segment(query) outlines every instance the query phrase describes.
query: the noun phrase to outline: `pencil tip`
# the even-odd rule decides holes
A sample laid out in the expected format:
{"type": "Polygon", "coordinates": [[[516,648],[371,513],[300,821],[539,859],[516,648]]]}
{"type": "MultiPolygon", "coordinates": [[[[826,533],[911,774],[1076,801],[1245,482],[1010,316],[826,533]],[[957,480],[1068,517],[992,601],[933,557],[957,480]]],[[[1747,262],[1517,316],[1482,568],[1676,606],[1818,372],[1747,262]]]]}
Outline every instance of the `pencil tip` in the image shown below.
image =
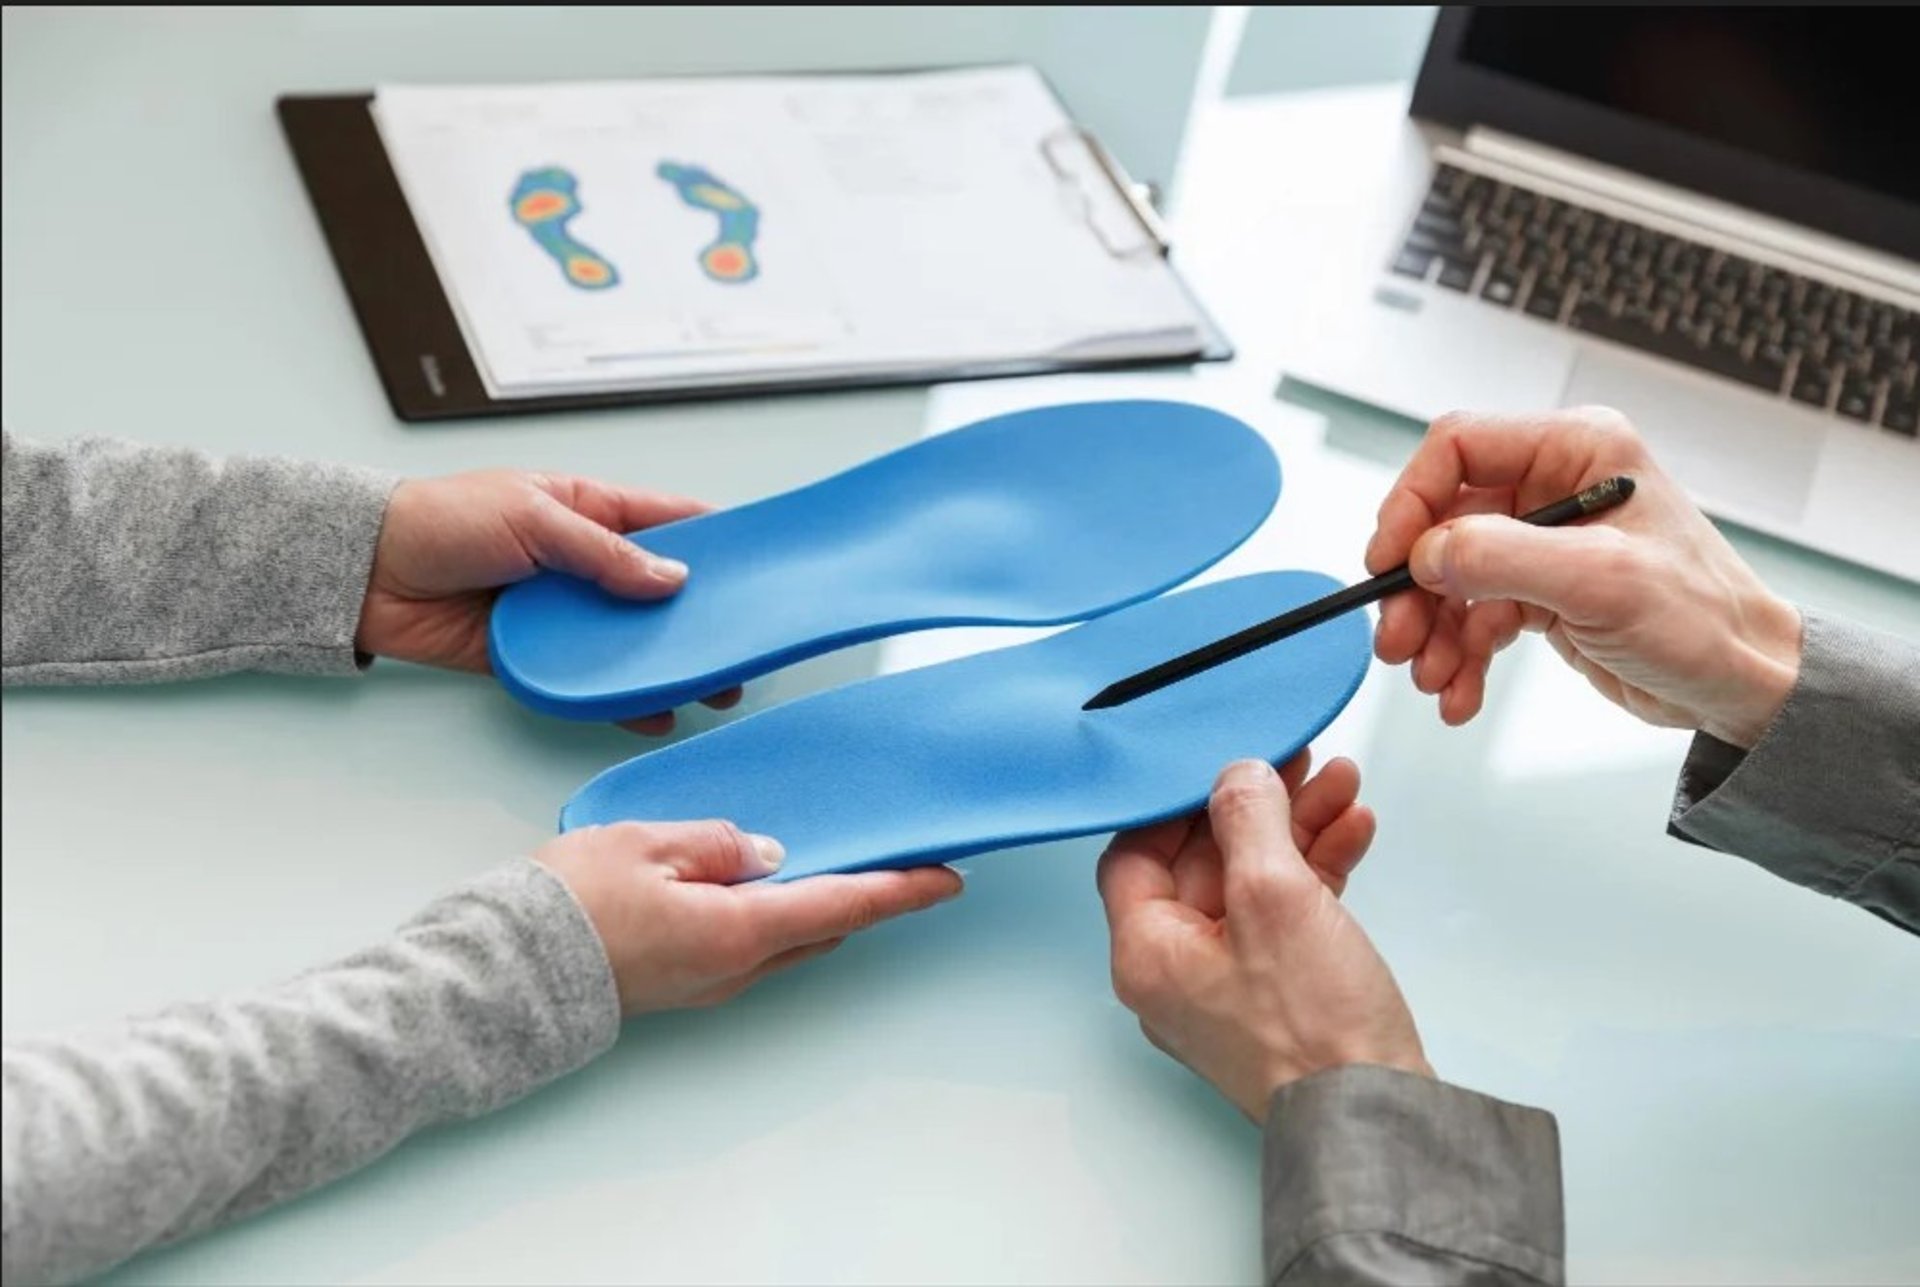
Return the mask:
{"type": "Polygon", "coordinates": [[[1631,476],[1621,475],[1614,480],[1622,500],[1631,496],[1635,489],[1635,481],[1631,476]]]}

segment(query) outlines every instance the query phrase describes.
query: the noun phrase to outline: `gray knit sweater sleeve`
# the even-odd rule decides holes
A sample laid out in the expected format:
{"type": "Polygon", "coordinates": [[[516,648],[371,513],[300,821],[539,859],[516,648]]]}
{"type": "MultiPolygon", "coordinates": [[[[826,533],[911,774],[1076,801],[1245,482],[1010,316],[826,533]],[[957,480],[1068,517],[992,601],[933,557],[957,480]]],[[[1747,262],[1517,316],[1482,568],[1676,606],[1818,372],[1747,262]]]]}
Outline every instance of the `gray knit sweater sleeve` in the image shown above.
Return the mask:
{"type": "Polygon", "coordinates": [[[4,547],[0,553],[5,605],[0,670],[6,684],[112,683],[193,678],[237,670],[351,674],[355,670],[354,635],[392,480],[368,471],[263,458],[214,459],[196,452],[90,438],[56,446],[31,443],[4,435],[4,547]]]}
{"type": "MultiPolygon", "coordinates": [[[[0,1276],[8,1284],[67,1280],[105,1268],[142,1250],[279,1202],[365,1163],[426,1124],[484,1112],[586,1062],[615,1039],[619,1008],[609,965],[592,926],[567,889],[543,868],[522,859],[438,900],[381,945],[273,988],[84,1031],[5,1041],[0,1129],[4,1248],[0,1276]]],[[[118,682],[196,677],[240,669],[352,674],[355,630],[391,483],[360,471],[264,460],[215,461],[193,453],[92,440],[48,448],[5,438],[4,453],[4,676],[7,684],[118,682]]]]}
{"type": "Polygon", "coordinates": [[[95,1030],[6,1042],[3,1059],[4,1279],[9,1284],[65,1281],[103,1269],[139,1251],[257,1211],[361,1166],[428,1124],[484,1113],[592,1059],[615,1040],[620,1012],[609,964],[585,914],[562,883],[537,864],[519,859],[432,903],[383,944],[266,990],[221,1001],[187,1004],[95,1030]]]}

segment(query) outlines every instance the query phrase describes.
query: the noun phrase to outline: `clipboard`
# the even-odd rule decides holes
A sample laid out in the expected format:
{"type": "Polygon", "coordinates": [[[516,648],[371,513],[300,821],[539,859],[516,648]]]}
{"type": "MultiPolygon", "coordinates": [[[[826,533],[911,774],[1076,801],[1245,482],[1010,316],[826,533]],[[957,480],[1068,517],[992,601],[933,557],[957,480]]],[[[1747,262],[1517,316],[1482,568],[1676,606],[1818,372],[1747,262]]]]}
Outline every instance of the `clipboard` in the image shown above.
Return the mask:
{"type": "MultiPolygon", "coordinates": [[[[795,371],[721,385],[564,392],[497,398],[486,387],[371,114],[372,92],[331,95],[283,95],[275,110],[388,400],[397,418],[414,423],[502,415],[776,394],[912,385],[1064,372],[1167,366],[1229,359],[1232,346],[1184,281],[1174,274],[1202,325],[1201,344],[1189,354],[1149,357],[1090,354],[968,364],[933,364],[857,374],[795,371]]],[[[1097,137],[1073,125],[1043,141],[1046,163],[1063,186],[1078,186],[1091,231],[1112,255],[1171,255],[1170,241],[1142,186],[1132,182],[1097,137]],[[1093,199],[1083,185],[1108,184],[1127,212],[1128,228],[1095,225],[1093,199]]]]}

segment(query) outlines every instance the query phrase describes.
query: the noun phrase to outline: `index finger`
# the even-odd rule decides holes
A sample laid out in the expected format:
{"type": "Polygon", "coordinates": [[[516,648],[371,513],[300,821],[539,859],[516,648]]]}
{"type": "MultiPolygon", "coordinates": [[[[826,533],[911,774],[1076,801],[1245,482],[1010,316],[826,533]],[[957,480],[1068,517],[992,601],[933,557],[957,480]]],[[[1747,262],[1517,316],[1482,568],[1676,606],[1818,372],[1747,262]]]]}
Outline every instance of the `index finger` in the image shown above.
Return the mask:
{"type": "Polygon", "coordinates": [[[1366,566],[1377,574],[1405,561],[1419,536],[1451,515],[1462,488],[1512,489],[1516,505],[1546,501],[1578,490],[1595,471],[1601,442],[1632,439],[1622,416],[1598,408],[1529,415],[1453,413],[1435,421],[1381,504],[1376,531],[1366,551],[1366,566]]]}
{"type": "Polygon", "coordinates": [[[964,885],[957,873],[942,865],[902,870],[814,876],[784,884],[759,883],[736,888],[747,905],[749,917],[768,956],[797,947],[851,934],[904,914],[925,909],[960,893],[964,885]]]}
{"type": "Polygon", "coordinates": [[[1147,905],[1177,899],[1177,886],[1172,864],[1193,824],[1192,818],[1177,818],[1159,824],[1116,835],[1101,856],[1096,870],[1096,882],[1111,928],[1147,905]]]}
{"type": "Polygon", "coordinates": [[[1290,799],[1273,768],[1258,761],[1237,761],[1222,771],[1208,804],[1208,817],[1222,857],[1228,924],[1246,923],[1271,890],[1283,889],[1303,861],[1292,839],[1290,799]]]}
{"type": "Polygon", "coordinates": [[[713,507],[705,502],[682,496],[569,475],[548,475],[546,479],[550,493],[577,513],[601,525],[623,534],[710,512],[713,507]]]}

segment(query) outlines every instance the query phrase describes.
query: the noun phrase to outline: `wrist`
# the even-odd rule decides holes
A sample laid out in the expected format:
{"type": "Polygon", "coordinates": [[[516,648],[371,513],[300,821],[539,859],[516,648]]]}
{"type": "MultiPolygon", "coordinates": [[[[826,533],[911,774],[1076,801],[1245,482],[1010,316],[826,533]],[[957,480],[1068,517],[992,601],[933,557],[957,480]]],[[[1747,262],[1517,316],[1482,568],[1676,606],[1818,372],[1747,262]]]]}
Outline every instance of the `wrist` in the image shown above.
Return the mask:
{"type": "Polygon", "coordinates": [[[357,663],[363,667],[371,664],[374,659],[386,655],[386,647],[379,634],[380,605],[378,593],[370,584],[362,600],[360,616],[354,635],[353,644],[357,663]]]}
{"type": "Polygon", "coordinates": [[[1323,1073],[1359,1066],[1382,1067],[1430,1079],[1437,1079],[1435,1071],[1417,1043],[1410,1047],[1368,1048],[1328,1054],[1325,1058],[1310,1060],[1285,1059],[1278,1061],[1270,1070],[1257,1102],[1247,1107],[1249,1115],[1259,1120],[1273,1096],[1292,1083],[1323,1073]]]}
{"type": "Polygon", "coordinates": [[[410,479],[402,479],[394,485],[388,496],[369,566],[354,638],[355,651],[367,658],[387,655],[386,622],[394,596],[387,588],[396,533],[407,525],[418,483],[410,479]]]}
{"type": "Polygon", "coordinates": [[[572,847],[549,844],[534,854],[532,861],[543,868],[571,896],[608,967],[620,1012],[624,1015],[633,1013],[637,1006],[614,959],[613,923],[618,900],[609,889],[612,864],[582,861],[572,847]]]}
{"type": "Polygon", "coordinates": [[[1706,713],[1701,722],[1701,731],[1743,750],[1751,750],[1771,725],[1798,681],[1802,649],[1803,622],[1796,606],[1763,590],[1740,610],[1735,642],[1727,651],[1727,663],[1733,682],[1731,699],[1720,708],[1706,713]]]}

